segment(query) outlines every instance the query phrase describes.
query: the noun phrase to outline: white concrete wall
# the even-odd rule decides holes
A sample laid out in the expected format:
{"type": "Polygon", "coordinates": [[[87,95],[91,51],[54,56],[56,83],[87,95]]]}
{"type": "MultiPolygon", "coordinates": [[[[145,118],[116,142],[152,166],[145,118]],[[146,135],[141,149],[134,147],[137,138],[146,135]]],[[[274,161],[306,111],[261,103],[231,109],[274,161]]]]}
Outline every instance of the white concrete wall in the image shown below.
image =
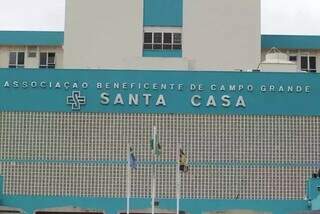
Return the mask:
{"type": "Polygon", "coordinates": [[[66,24],[65,29],[64,68],[90,68],[157,69],[223,70],[249,69],[256,68],[260,61],[260,0],[248,0],[244,1],[224,0],[184,0],[184,25],[182,30],[183,50],[183,58],[168,59],[160,58],[142,58],[143,50],[143,0],[67,0],[66,5],[66,24]]]}
{"type": "Polygon", "coordinates": [[[261,32],[260,27],[260,0],[247,0],[243,1],[231,0],[184,0],[183,52],[184,57],[192,61],[192,68],[196,70],[237,70],[242,69],[244,70],[256,68],[260,62],[261,46],[260,36],[261,32]]]}
{"type": "Polygon", "coordinates": [[[68,0],[66,3],[66,17],[64,55],[64,67],[69,68],[126,68],[127,62],[142,56],[143,28],[143,0],[68,0]]]}
{"type": "Polygon", "coordinates": [[[262,63],[260,66],[260,70],[264,72],[297,72],[297,65],[294,63],[262,63]]]}
{"type": "Polygon", "coordinates": [[[37,54],[35,58],[28,57],[28,47],[26,46],[0,46],[0,68],[8,68],[9,64],[9,56],[10,52],[25,52],[25,68],[39,68],[40,56],[40,52],[55,52],[56,54],[56,68],[63,68],[63,48],[60,46],[44,46],[36,47],[36,52],[37,54]]]}

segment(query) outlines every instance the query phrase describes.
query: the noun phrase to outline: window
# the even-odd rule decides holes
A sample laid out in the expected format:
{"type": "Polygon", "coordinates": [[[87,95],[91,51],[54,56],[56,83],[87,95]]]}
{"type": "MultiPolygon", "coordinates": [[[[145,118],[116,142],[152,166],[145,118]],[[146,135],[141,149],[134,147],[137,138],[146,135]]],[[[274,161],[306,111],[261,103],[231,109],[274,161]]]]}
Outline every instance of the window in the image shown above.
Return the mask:
{"type": "Polygon", "coordinates": [[[289,61],[294,62],[298,61],[297,60],[297,56],[289,56],[289,61]]]}
{"type": "Polygon", "coordinates": [[[53,68],[54,70],[55,66],[55,53],[51,52],[47,53],[48,52],[41,52],[40,55],[40,63],[39,68],[53,68]]]}
{"type": "Polygon", "coordinates": [[[316,57],[314,56],[301,56],[301,70],[303,71],[312,72],[316,72],[316,57]]]}
{"type": "Polygon", "coordinates": [[[167,32],[145,32],[144,35],[144,50],[181,50],[182,48],[182,38],[181,33],[167,32]]]}
{"type": "Polygon", "coordinates": [[[9,68],[24,68],[25,60],[25,53],[23,52],[10,52],[9,57],[9,68]]]}

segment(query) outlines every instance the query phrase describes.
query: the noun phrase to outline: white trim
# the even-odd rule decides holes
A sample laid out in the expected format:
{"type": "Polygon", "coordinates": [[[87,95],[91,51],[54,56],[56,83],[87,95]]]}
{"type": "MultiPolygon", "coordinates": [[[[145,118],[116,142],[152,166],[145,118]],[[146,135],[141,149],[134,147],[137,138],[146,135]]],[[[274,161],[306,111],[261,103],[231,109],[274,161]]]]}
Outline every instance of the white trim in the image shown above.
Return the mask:
{"type": "Polygon", "coordinates": [[[144,27],[144,32],[167,32],[178,33],[182,33],[182,27],[144,27]]]}

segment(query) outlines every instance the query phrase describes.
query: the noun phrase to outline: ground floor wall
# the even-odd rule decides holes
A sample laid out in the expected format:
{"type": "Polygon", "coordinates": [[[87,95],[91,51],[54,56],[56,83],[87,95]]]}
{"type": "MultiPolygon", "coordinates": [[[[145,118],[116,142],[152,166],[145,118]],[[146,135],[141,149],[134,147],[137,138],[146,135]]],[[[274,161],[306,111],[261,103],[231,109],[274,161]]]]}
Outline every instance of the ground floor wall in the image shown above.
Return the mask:
{"type": "MultiPolygon", "coordinates": [[[[256,201],[248,200],[227,200],[183,199],[180,203],[181,210],[185,211],[190,214],[202,214],[206,212],[238,209],[253,210],[257,212],[268,213],[281,214],[294,213],[298,211],[304,211],[309,209],[305,200],[254,200],[256,201]]],[[[39,209],[45,209],[49,207],[58,207],[73,206],[98,210],[102,210],[109,214],[116,214],[120,211],[126,210],[126,198],[88,198],[66,197],[32,197],[18,196],[16,197],[6,197],[1,201],[8,206],[18,207],[30,214],[39,209]]],[[[136,198],[131,200],[131,209],[142,209],[150,207],[151,199],[140,199],[136,198]]],[[[163,200],[160,200],[160,208],[169,209],[173,211],[176,209],[176,201],[173,199],[167,199],[163,200]]]]}
{"type": "Polygon", "coordinates": [[[1,112],[0,112],[0,138],[1,142],[0,175],[4,175],[4,194],[2,202],[5,206],[12,206],[26,209],[29,213],[35,209],[62,206],[78,206],[88,208],[103,209],[110,213],[125,209],[126,185],[127,146],[132,146],[138,159],[138,169],[132,171],[132,197],[137,198],[132,201],[133,208],[145,208],[150,206],[152,167],[156,169],[156,197],[162,200],[161,207],[174,209],[176,190],[176,147],[179,143],[189,158],[190,171],[182,175],[182,208],[191,213],[201,213],[205,211],[224,209],[251,209],[276,213],[288,213],[306,209],[307,202],[303,200],[306,193],[306,181],[317,168],[320,146],[317,142],[320,137],[320,116],[265,116],[243,115],[200,115],[178,114],[108,113],[1,112]],[[162,154],[154,160],[148,144],[156,125],[162,148],[162,154]]]}

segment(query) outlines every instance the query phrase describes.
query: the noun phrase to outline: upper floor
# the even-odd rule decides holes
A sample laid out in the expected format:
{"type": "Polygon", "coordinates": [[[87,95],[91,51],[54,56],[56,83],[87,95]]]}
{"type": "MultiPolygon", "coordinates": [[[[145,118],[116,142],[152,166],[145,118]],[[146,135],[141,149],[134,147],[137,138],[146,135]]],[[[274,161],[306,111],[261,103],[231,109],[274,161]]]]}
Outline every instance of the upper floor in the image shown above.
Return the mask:
{"type": "Polygon", "coordinates": [[[10,31],[2,31],[0,34],[0,67],[3,68],[63,68],[63,54],[64,32],[40,32],[10,31]]]}
{"type": "MultiPolygon", "coordinates": [[[[14,32],[2,31],[0,34],[0,68],[65,68],[64,63],[64,32],[25,32],[21,31],[14,32]]],[[[291,72],[296,71],[317,72],[320,68],[320,36],[268,35],[261,35],[261,58],[260,65],[256,67],[252,67],[248,70],[258,69],[264,71],[287,71],[291,72]],[[277,48],[283,55],[271,59],[267,56],[271,48],[277,48]]],[[[168,44],[156,44],[144,42],[139,44],[146,49],[143,58],[147,58],[152,65],[152,61],[164,64],[169,69],[175,69],[174,57],[184,60],[180,55],[182,51],[181,44],[176,43],[168,44]],[[170,47],[172,51],[165,51],[170,47]]],[[[182,34],[178,32],[166,33],[161,34],[164,37],[172,37],[172,41],[177,41],[182,34]]],[[[148,42],[150,38],[158,37],[157,33],[146,32],[144,36],[148,42]]],[[[227,54],[225,59],[232,59],[227,54]]],[[[81,68],[91,68],[88,66],[78,67],[81,68]]],[[[231,70],[242,70],[233,67],[231,70]]],[[[86,53],[85,49],[80,53],[86,53]]],[[[103,54],[99,57],[104,58],[103,54]]],[[[101,66],[100,68],[109,68],[101,66]]]]}

